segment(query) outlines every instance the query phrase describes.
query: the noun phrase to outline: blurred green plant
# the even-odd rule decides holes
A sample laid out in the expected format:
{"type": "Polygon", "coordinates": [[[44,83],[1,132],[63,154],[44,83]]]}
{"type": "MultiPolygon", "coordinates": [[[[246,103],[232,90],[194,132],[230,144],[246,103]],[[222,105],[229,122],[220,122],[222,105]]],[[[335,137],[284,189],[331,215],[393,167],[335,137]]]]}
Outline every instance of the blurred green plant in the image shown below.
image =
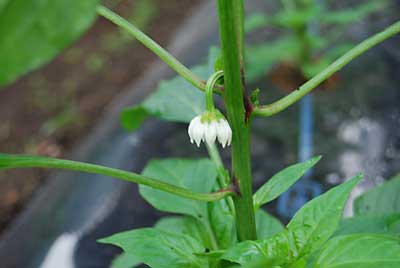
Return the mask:
{"type": "Polygon", "coordinates": [[[1,68],[0,77],[0,86],[4,86],[14,81],[20,76],[47,63],[62,50],[80,37],[90,26],[95,18],[98,0],[88,0],[82,1],[78,0],[38,1],[14,0],[2,0],[0,3],[0,34],[2,37],[0,40],[0,64],[1,68]]]}
{"type": "MultiPolygon", "coordinates": [[[[318,16],[326,25],[346,25],[377,8],[368,5],[356,10],[325,11],[309,0],[282,0],[283,9],[275,15],[266,17],[261,14],[251,17],[245,29],[252,30],[269,24],[289,29],[291,34],[275,41],[275,47],[267,45],[245,49],[244,38],[244,0],[217,0],[221,45],[220,51],[211,48],[208,63],[189,69],[153,40],[128,21],[103,6],[97,6],[97,13],[122,28],[152,51],[181,76],[164,82],[140,104],[124,111],[122,118],[123,126],[135,130],[147,116],[151,115],[170,121],[187,122],[199,119],[198,127],[189,130],[190,139],[205,141],[209,158],[197,159],[170,158],[150,161],[141,174],[75,161],[32,156],[0,154],[0,169],[27,168],[35,167],[63,169],[100,174],[139,184],[142,197],[157,209],[178,216],[162,218],[153,228],[142,228],[115,234],[99,241],[121,247],[126,252],[113,263],[119,268],[136,266],[141,263],[156,268],[256,268],[263,267],[286,268],[369,268],[373,267],[392,268],[400,266],[399,209],[397,194],[399,185],[397,177],[385,185],[365,194],[356,201],[356,216],[351,219],[341,220],[343,209],[352,189],[360,182],[362,176],[358,175],[335,187],[304,205],[285,227],[260,207],[275,199],[297,181],[309,169],[319,161],[320,156],[289,167],[276,174],[253,194],[250,152],[250,125],[252,116],[270,116],[280,112],[300,99],[354,59],[381,42],[400,32],[399,21],[357,45],[322,70],[320,63],[314,62],[315,50],[326,48],[333,53],[328,44],[331,40],[308,34],[308,23],[318,16]],[[249,58],[251,68],[261,69],[258,61],[262,56],[270,66],[276,60],[270,52],[278,53],[284,47],[304,75],[305,83],[292,93],[269,105],[260,105],[258,99],[258,90],[248,95],[245,84],[245,59],[249,58]],[[230,171],[225,167],[215,143],[222,135],[232,141],[230,171]],[[229,129],[220,127],[220,120],[225,118],[214,106],[213,93],[220,95],[225,106],[229,129]],[[314,72],[314,63],[318,66],[318,73],[307,82],[306,78],[314,72]]],[[[18,67],[9,67],[3,82],[8,83],[18,76],[50,59],[50,53],[42,54],[41,32],[34,30],[27,35],[38,41],[38,46],[29,51],[24,46],[2,51],[0,59],[18,67]],[[19,48],[23,55],[39,52],[40,63],[28,57],[24,62],[7,53],[17,53],[19,48]]],[[[21,11],[22,1],[18,0],[0,9],[9,18],[13,11],[21,11]]],[[[19,30],[26,14],[16,12],[10,29],[19,30]]],[[[49,21],[65,6],[53,4],[49,21]]],[[[64,29],[54,24],[46,24],[57,35],[64,29]]],[[[48,5],[37,5],[46,11],[48,5]]],[[[0,31],[6,27],[0,24],[0,31]]],[[[1,17],[0,22],[8,22],[1,17]]],[[[21,38],[12,36],[10,40],[21,38]]],[[[32,5],[37,1],[28,1],[32,5]]],[[[0,44],[9,44],[7,40],[0,44]]]]}

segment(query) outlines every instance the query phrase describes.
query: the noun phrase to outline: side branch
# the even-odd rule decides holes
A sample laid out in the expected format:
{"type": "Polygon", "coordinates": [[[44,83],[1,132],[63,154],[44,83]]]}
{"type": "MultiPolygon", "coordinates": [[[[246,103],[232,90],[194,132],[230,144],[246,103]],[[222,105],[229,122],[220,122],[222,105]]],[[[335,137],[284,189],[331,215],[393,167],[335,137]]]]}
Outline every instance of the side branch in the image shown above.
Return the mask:
{"type": "MultiPolygon", "coordinates": [[[[97,9],[98,14],[102,16],[118,26],[124,29],[155,54],[170,67],[190,83],[197,88],[204,91],[206,82],[197,76],[185,66],[180,62],[172,55],[152,39],[132,24],[117,14],[105,7],[100,4],[97,9]]],[[[216,87],[215,92],[221,94],[221,89],[216,87]]]]}
{"type": "Polygon", "coordinates": [[[319,85],[354,59],[373,47],[387,39],[399,33],[400,31],[400,20],[387,28],[383,31],[378,33],[359,44],[339,58],[325,69],[290,94],[271,104],[254,107],[252,115],[263,116],[271,116],[280,112],[288,107],[303,97],[319,85]]]}
{"type": "Polygon", "coordinates": [[[31,168],[48,168],[70,170],[104,175],[144,185],[182,197],[190,199],[209,202],[216,201],[235,194],[232,189],[222,189],[213,193],[199,193],[154,179],[143,176],[139,174],[102,166],[75,161],[51,158],[34,156],[20,155],[0,154],[0,169],[31,168]]]}

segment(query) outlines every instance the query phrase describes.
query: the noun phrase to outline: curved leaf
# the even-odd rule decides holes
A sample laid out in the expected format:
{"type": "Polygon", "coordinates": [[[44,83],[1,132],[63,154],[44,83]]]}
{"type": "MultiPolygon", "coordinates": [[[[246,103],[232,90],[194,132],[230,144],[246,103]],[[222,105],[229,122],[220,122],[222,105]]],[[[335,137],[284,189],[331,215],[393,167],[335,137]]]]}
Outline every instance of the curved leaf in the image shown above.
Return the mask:
{"type": "Polygon", "coordinates": [[[301,163],[295,164],[284,169],[276,174],[270,179],[261,187],[257,191],[254,195],[254,204],[255,208],[258,208],[264,204],[269,202],[273,200],[283,193],[306,173],[308,169],[315,165],[321,158],[321,156],[317,156],[305,162],[301,163]]]}
{"type": "Polygon", "coordinates": [[[350,235],[335,237],[326,244],[316,259],[313,267],[318,268],[391,268],[400,267],[400,239],[396,237],[392,237],[379,235],[365,234],[358,234],[354,235],[350,235]]]}
{"type": "Polygon", "coordinates": [[[284,227],[280,221],[276,218],[264,211],[264,210],[261,209],[256,212],[256,223],[257,235],[258,239],[265,239],[271,237],[276,234],[283,231],[284,227]]]}
{"type": "Polygon", "coordinates": [[[207,261],[195,255],[194,253],[203,252],[205,249],[200,243],[191,237],[181,234],[180,235],[167,232],[153,228],[143,228],[124,232],[112,235],[112,236],[98,240],[102,243],[111,244],[121,247],[126,253],[134,255],[142,262],[154,268],[197,268],[208,267],[207,261]]]}
{"type": "Polygon", "coordinates": [[[335,231],[339,223],[345,203],[350,193],[357,183],[361,180],[362,176],[360,175],[330,190],[307,203],[297,212],[287,226],[289,230],[295,233],[299,254],[301,256],[311,253],[320,247],[329,239],[335,231]]]}
{"type": "MultiPolygon", "coordinates": [[[[121,118],[123,126],[129,130],[133,130],[137,129],[145,118],[150,115],[158,117],[165,120],[177,122],[188,122],[196,116],[205,111],[205,102],[204,93],[197,89],[192,85],[187,82],[183,77],[174,77],[174,78],[163,81],[159,84],[155,92],[149,96],[139,105],[127,108],[122,111],[121,118]]],[[[192,70],[198,76],[207,78],[209,73],[207,64],[195,66],[192,70]]]]}
{"type": "Polygon", "coordinates": [[[370,190],[359,197],[355,201],[354,205],[355,215],[368,215],[381,216],[395,214],[400,214],[400,175],[389,180],[383,184],[377,187],[370,190]]]}
{"type": "MultiPolygon", "coordinates": [[[[217,173],[215,166],[210,160],[206,159],[187,160],[183,159],[165,159],[163,160],[153,160],[149,162],[142,173],[143,176],[156,178],[161,181],[170,184],[201,192],[210,192],[215,184],[217,173]]],[[[156,189],[141,185],[139,189],[142,197],[159,210],[169,212],[189,215],[202,220],[207,219],[207,204],[204,202],[192,200],[188,200],[156,189]]]]}

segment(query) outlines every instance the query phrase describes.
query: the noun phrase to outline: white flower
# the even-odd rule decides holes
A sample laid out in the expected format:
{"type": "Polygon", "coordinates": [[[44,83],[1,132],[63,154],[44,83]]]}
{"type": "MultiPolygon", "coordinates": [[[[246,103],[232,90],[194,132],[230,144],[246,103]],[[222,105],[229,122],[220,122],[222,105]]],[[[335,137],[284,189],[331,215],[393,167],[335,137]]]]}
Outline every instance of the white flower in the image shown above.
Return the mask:
{"type": "Polygon", "coordinates": [[[206,142],[210,147],[217,138],[224,149],[227,144],[229,146],[231,142],[232,134],[231,128],[226,120],[223,116],[218,114],[217,116],[205,113],[205,114],[197,116],[191,120],[188,129],[188,133],[190,138],[190,142],[194,144],[194,141],[199,148],[201,141],[206,142]]]}

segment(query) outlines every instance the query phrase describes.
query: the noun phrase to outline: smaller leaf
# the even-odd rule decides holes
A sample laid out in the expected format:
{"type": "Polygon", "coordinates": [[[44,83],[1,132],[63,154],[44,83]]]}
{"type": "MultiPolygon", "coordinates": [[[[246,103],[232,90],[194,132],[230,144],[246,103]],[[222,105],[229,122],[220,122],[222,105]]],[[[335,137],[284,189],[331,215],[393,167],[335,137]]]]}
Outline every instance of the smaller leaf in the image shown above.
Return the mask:
{"type": "MultiPolygon", "coordinates": [[[[182,159],[172,159],[154,160],[150,161],[142,172],[143,176],[155,178],[159,180],[173,185],[178,186],[198,192],[205,193],[210,192],[215,184],[217,173],[215,165],[208,159],[198,159],[194,160],[182,159]]],[[[185,199],[181,197],[145,186],[140,185],[139,190],[142,197],[156,208],[162,211],[189,215],[202,220],[208,218],[207,205],[205,202],[185,199]]]]}
{"type": "MultiPolygon", "coordinates": [[[[178,122],[188,122],[196,116],[202,113],[205,109],[205,102],[204,93],[199,90],[189,83],[182,77],[174,77],[174,78],[160,82],[156,90],[150,95],[139,105],[127,108],[123,112],[121,116],[122,124],[125,127],[129,130],[137,129],[145,118],[150,115],[169,121],[178,122]]],[[[209,73],[207,64],[195,66],[191,71],[200,77],[207,78],[209,73]]]]}
{"type": "Polygon", "coordinates": [[[397,237],[392,237],[380,235],[364,234],[355,234],[353,235],[349,235],[339,236],[332,239],[324,246],[322,250],[316,258],[315,263],[312,267],[325,268],[389,268],[400,267],[400,239],[397,237]]]}
{"type": "Polygon", "coordinates": [[[123,127],[128,130],[131,131],[135,130],[140,127],[140,126],[146,118],[150,116],[150,115],[147,109],[140,105],[136,106],[135,106],[124,109],[121,113],[121,117],[120,119],[123,127]]]}
{"type": "Polygon", "coordinates": [[[383,184],[366,192],[356,199],[354,205],[355,215],[368,215],[381,216],[395,214],[400,214],[400,200],[399,196],[400,188],[400,175],[389,180],[383,184]]]}
{"type": "Polygon", "coordinates": [[[131,254],[137,256],[138,260],[153,268],[194,268],[207,267],[207,261],[195,255],[195,253],[204,252],[205,248],[196,240],[189,236],[170,233],[154,228],[143,228],[124,232],[112,235],[112,236],[99,240],[100,243],[112,244],[122,248],[127,254],[131,254]]]}
{"type": "Polygon", "coordinates": [[[141,264],[141,262],[138,257],[137,258],[134,254],[122,253],[113,260],[112,263],[111,268],[132,268],[140,264],[141,264]]]}
{"type": "Polygon", "coordinates": [[[256,211],[256,221],[257,235],[258,239],[264,239],[269,238],[280,232],[284,231],[284,227],[280,221],[274,217],[263,210],[261,209],[260,209],[256,211]]]}
{"type": "Polygon", "coordinates": [[[295,235],[296,239],[297,247],[300,257],[311,253],[321,247],[332,235],[336,229],[339,223],[345,203],[350,193],[357,183],[361,180],[362,176],[360,175],[340,185],[335,187],[307,203],[297,212],[287,226],[288,230],[292,231],[295,235]]]}
{"type": "Polygon", "coordinates": [[[261,187],[254,195],[254,205],[256,209],[265,204],[273,200],[283,193],[306,173],[306,171],[316,164],[321,158],[321,156],[317,156],[305,162],[296,164],[288,167],[281,171],[276,174],[261,187]]]}

